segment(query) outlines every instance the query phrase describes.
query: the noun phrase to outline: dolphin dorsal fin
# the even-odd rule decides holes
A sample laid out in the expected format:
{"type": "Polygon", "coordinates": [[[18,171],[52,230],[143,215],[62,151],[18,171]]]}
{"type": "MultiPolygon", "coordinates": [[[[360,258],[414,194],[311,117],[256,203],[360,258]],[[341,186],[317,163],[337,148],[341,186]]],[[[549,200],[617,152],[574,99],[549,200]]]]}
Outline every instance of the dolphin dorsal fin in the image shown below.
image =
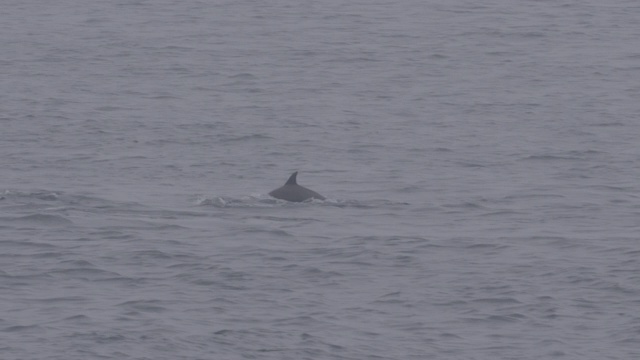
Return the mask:
{"type": "Polygon", "coordinates": [[[296,178],[298,173],[296,170],[290,177],[285,184],[286,185],[297,185],[297,183],[296,178]]]}

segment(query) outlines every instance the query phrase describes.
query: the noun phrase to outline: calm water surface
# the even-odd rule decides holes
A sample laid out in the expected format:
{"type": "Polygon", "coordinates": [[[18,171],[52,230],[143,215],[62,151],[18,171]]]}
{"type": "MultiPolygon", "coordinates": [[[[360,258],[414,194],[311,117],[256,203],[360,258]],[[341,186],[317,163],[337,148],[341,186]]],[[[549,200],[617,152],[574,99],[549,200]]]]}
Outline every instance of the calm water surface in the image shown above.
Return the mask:
{"type": "Polygon", "coordinates": [[[0,129],[0,359],[633,359],[640,356],[640,149],[639,7],[632,1],[488,1],[270,2],[128,1],[97,3],[67,0],[54,2],[5,1],[0,19],[0,129]],[[292,205],[267,196],[297,170],[299,183],[324,195],[328,199],[292,205]]]}

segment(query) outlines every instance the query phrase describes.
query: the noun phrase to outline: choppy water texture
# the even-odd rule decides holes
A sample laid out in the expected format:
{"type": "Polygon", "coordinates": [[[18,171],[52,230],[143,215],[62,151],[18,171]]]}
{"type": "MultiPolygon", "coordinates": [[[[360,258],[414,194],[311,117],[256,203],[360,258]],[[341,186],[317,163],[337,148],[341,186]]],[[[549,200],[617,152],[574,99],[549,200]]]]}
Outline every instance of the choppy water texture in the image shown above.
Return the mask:
{"type": "Polygon", "coordinates": [[[640,8],[635,1],[291,1],[19,1],[3,1],[0,28],[1,67],[0,310],[0,358],[7,359],[632,359],[640,357],[640,104],[640,8]],[[294,205],[267,196],[297,170],[299,183],[328,198],[294,205]]]}

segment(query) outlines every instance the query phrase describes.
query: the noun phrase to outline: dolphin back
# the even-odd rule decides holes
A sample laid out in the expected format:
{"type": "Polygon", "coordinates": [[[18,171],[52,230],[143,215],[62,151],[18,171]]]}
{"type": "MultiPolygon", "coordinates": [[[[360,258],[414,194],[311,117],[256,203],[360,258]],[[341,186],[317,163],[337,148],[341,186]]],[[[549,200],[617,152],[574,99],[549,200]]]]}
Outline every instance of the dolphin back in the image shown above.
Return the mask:
{"type": "Polygon", "coordinates": [[[297,184],[296,178],[297,176],[297,172],[294,172],[287,181],[285,185],[270,192],[269,195],[275,198],[293,202],[301,202],[310,199],[314,199],[325,200],[325,197],[314,191],[297,184]]]}

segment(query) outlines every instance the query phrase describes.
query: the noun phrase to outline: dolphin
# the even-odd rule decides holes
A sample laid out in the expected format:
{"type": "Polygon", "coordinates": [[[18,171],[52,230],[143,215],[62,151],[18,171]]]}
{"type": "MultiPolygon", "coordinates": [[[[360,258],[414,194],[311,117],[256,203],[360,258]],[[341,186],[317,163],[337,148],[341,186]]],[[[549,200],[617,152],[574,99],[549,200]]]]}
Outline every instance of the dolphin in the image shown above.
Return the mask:
{"type": "Polygon", "coordinates": [[[324,200],[326,198],[316,192],[302,186],[298,185],[296,179],[298,172],[296,171],[290,176],[285,185],[270,192],[269,195],[275,198],[293,202],[300,202],[304,201],[308,199],[315,199],[324,200]]]}

